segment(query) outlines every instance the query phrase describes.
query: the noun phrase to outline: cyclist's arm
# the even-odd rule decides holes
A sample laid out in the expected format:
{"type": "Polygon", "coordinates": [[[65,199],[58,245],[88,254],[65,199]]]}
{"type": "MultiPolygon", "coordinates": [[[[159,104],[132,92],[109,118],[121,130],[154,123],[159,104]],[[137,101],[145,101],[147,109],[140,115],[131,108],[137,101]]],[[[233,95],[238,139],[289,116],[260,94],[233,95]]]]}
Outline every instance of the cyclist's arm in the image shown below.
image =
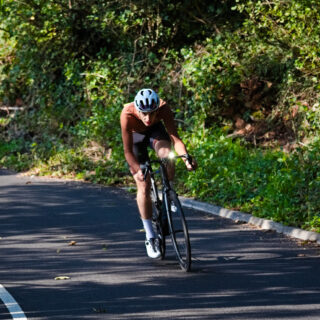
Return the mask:
{"type": "Polygon", "coordinates": [[[132,130],[130,130],[128,120],[125,114],[122,114],[120,119],[121,125],[121,129],[123,145],[124,153],[125,157],[130,169],[130,172],[134,175],[140,170],[140,166],[133,152],[133,143],[132,130]]]}
{"type": "MultiPolygon", "coordinates": [[[[175,150],[178,155],[183,155],[188,154],[188,152],[185,145],[179,136],[174,120],[174,116],[169,106],[167,106],[167,105],[163,107],[163,121],[172,142],[175,150]]],[[[193,165],[187,162],[185,158],[183,158],[184,161],[188,169],[191,170],[195,167],[196,167],[196,164],[195,159],[193,165]]]]}

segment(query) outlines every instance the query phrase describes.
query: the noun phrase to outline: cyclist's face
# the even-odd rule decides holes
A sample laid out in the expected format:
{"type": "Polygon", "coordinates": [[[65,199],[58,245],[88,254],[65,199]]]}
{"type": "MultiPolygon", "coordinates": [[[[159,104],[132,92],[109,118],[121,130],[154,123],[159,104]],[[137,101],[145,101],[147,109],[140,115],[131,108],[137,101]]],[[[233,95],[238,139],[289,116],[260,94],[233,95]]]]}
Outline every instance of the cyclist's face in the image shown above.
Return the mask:
{"type": "Polygon", "coordinates": [[[151,126],[154,122],[156,117],[157,111],[153,111],[155,112],[148,112],[142,113],[144,112],[139,112],[139,116],[142,122],[147,126],[151,126]]]}

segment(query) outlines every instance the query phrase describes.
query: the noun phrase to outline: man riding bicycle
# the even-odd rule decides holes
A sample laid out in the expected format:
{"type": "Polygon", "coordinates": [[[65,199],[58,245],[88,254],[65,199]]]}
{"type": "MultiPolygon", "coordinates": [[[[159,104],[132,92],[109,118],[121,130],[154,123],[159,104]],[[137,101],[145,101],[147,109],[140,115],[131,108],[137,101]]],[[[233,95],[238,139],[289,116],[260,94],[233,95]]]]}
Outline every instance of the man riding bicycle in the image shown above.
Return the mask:
{"type": "MultiPolygon", "coordinates": [[[[145,243],[148,256],[151,258],[160,258],[160,253],[157,236],[152,227],[152,204],[150,194],[150,179],[144,180],[144,174],[139,166],[149,160],[147,148],[149,147],[155,150],[156,154],[159,158],[167,158],[170,152],[172,144],[177,154],[180,155],[188,154],[185,145],[179,137],[174,121],[173,113],[167,103],[158,97],[157,93],[151,89],[142,89],[137,94],[132,102],[125,105],[121,113],[120,119],[124,152],[125,157],[137,186],[137,204],[146,234],[146,239],[145,243]]],[[[169,180],[172,181],[174,177],[174,167],[172,163],[167,169],[169,180]]],[[[184,161],[188,170],[193,170],[197,165],[194,159],[190,164],[186,159],[184,161]]]]}

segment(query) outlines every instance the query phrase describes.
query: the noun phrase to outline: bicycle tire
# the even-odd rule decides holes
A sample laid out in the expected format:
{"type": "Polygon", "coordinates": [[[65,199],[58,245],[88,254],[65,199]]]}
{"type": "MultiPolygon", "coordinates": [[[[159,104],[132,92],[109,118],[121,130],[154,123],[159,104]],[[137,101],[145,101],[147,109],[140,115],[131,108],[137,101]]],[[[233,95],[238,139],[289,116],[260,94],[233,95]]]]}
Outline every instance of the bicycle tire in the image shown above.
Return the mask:
{"type": "Polygon", "coordinates": [[[191,267],[191,248],[189,234],[187,224],[183,210],[180,202],[177,195],[174,190],[170,190],[165,193],[165,200],[171,237],[174,249],[179,262],[181,268],[185,271],[190,271],[191,267]]]}
{"type": "Polygon", "coordinates": [[[162,224],[161,217],[161,203],[158,208],[154,200],[156,199],[153,191],[153,189],[151,193],[152,205],[152,223],[154,231],[158,236],[159,240],[159,246],[161,254],[161,260],[163,260],[165,256],[166,250],[166,241],[162,224]]]}

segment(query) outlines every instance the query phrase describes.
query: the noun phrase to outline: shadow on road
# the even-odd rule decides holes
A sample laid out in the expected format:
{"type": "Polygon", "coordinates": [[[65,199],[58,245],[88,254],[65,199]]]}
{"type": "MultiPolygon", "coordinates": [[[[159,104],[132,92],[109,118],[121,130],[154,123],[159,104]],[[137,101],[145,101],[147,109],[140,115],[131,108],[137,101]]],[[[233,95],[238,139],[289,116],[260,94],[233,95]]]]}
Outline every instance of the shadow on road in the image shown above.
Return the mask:
{"type": "Polygon", "coordinates": [[[301,246],[277,234],[258,231],[246,226],[240,226],[228,220],[211,217],[188,210],[187,214],[190,230],[193,255],[193,272],[185,273],[179,269],[170,245],[167,260],[155,261],[147,259],[143,243],[143,236],[134,198],[120,189],[104,188],[80,183],[46,182],[25,180],[15,183],[0,183],[0,262],[0,283],[6,285],[20,303],[29,319],[232,319],[318,319],[320,315],[319,286],[319,261],[316,249],[301,246]],[[67,280],[54,280],[59,276],[67,276],[67,280]]]}

